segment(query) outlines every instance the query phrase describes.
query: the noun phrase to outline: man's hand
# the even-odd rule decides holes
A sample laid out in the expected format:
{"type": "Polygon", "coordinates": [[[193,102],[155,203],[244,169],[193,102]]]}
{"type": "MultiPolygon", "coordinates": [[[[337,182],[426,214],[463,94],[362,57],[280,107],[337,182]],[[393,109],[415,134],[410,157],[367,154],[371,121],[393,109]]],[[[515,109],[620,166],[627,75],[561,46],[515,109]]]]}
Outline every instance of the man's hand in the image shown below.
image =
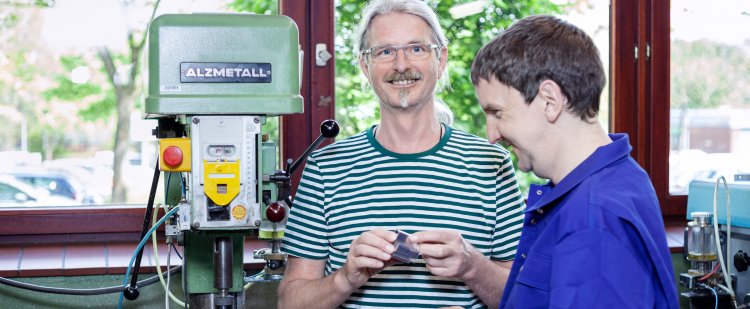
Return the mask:
{"type": "Polygon", "coordinates": [[[339,273],[344,282],[336,283],[343,290],[354,290],[365,284],[367,280],[387,266],[392,254],[395,250],[392,244],[396,239],[397,235],[393,232],[382,229],[374,229],[363,233],[354,240],[351,243],[346,262],[339,273]]]}
{"type": "Polygon", "coordinates": [[[474,277],[472,260],[479,252],[463,239],[459,232],[450,230],[432,230],[414,233],[408,239],[418,245],[419,251],[427,266],[431,273],[437,276],[464,279],[474,277]]]}

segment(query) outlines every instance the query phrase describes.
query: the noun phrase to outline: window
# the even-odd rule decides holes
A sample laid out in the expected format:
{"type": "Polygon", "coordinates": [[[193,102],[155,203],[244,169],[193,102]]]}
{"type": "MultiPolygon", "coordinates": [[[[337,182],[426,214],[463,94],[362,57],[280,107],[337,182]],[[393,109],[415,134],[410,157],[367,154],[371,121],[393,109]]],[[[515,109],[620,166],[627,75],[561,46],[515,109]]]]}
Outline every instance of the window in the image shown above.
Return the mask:
{"type": "MultiPolygon", "coordinates": [[[[142,99],[139,94],[131,98],[133,105],[125,117],[130,122],[132,141],[128,143],[122,173],[127,190],[124,199],[113,205],[111,196],[114,173],[111,162],[116,118],[111,114],[97,118],[103,109],[111,108],[113,98],[102,93],[113,93],[96,48],[100,38],[110,45],[115,67],[115,79],[119,83],[136,67],[119,62],[127,62],[125,24],[143,25],[143,16],[150,16],[149,6],[154,2],[124,2],[138,7],[123,8],[118,1],[86,2],[90,7],[77,7],[77,2],[59,1],[51,8],[52,1],[38,1],[39,6],[4,6],[0,13],[0,67],[3,72],[11,72],[0,77],[0,173],[15,171],[18,164],[45,170],[61,170],[79,180],[84,189],[103,196],[104,204],[79,207],[47,207],[0,209],[0,220],[7,223],[0,227],[0,235],[11,237],[15,235],[68,234],[110,232],[91,237],[137,232],[142,224],[143,206],[146,202],[154,166],[156,145],[150,131],[156,123],[142,120],[142,99]],[[98,13],[83,20],[74,16],[93,11],[98,13]],[[87,48],[76,50],[74,44],[84,44],[87,48]],[[115,33],[107,32],[111,27],[121,31],[115,33]],[[93,94],[83,98],[79,94],[93,94]]],[[[263,13],[280,5],[282,14],[292,17],[299,27],[300,45],[305,51],[302,94],[305,99],[305,115],[293,115],[281,123],[272,120],[270,125],[281,129],[283,157],[297,158],[316,136],[321,120],[332,118],[332,92],[325,89],[333,83],[311,84],[311,80],[332,80],[332,66],[315,67],[313,42],[332,44],[332,4],[292,0],[242,1],[162,0],[157,13],[224,12],[259,10],[263,13]],[[331,31],[320,31],[324,25],[330,26],[331,31]]],[[[69,205],[86,203],[55,198],[35,206],[69,205]]],[[[19,181],[21,186],[32,187],[19,181]]],[[[156,202],[164,198],[157,196],[156,202]]]]}
{"type": "Polygon", "coordinates": [[[669,193],[675,195],[688,194],[690,180],[713,180],[723,175],[729,182],[737,172],[750,172],[750,126],[750,33],[737,29],[750,29],[750,5],[745,0],[723,1],[707,6],[705,2],[692,0],[672,0],[670,11],[671,18],[670,59],[670,118],[669,193]]]}
{"type": "Polygon", "coordinates": [[[600,100],[599,120],[604,129],[609,131],[610,108],[609,91],[610,73],[608,69],[610,54],[609,49],[610,35],[609,0],[591,0],[578,3],[565,14],[558,17],[584,30],[593,40],[600,54],[601,60],[605,68],[605,74],[608,78],[600,100]]]}
{"type": "MultiPolygon", "coordinates": [[[[147,201],[158,145],[151,133],[157,121],[143,119],[143,106],[141,94],[146,57],[137,45],[144,39],[145,31],[154,8],[154,2],[110,1],[85,2],[75,1],[39,1],[34,5],[4,5],[0,15],[0,40],[3,48],[0,52],[0,67],[3,73],[0,82],[0,172],[47,191],[54,196],[68,199],[80,205],[143,204],[147,201]],[[115,145],[122,149],[121,168],[115,168],[113,162],[115,145]],[[117,132],[118,122],[131,128],[117,132]],[[128,34],[133,34],[132,42],[128,42],[128,34]]],[[[189,13],[194,11],[229,12],[225,1],[160,1],[156,16],[167,13],[189,13]]],[[[163,200],[162,190],[158,190],[157,200],[163,200]]]]}

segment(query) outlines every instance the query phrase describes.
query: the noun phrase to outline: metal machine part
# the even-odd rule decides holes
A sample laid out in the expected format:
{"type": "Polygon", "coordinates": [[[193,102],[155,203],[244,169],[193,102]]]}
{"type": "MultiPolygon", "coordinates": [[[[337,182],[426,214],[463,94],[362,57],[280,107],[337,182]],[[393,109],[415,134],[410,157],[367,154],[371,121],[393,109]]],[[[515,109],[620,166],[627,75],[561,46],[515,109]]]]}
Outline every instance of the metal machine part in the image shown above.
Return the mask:
{"type": "Polygon", "coordinates": [[[149,30],[149,84],[146,90],[145,109],[147,117],[160,120],[155,134],[160,140],[160,167],[163,172],[179,175],[179,181],[168,184],[167,192],[179,191],[177,199],[168,199],[167,204],[178,207],[177,217],[168,229],[185,248],[183,279],[188,305],[193,308],[244,308],[243,252],[245,236],[256,234],[272,243],[275,253],[262,257],[278,266],[276,281],[281,277],[286,256],[277,249],[283,235],[288,208],[278,199],[288,199],[289,182],[270,180],[276,166],[276,144],[262,140],[267,117],[303,113],[303,102],[300,94],[301,58],[297,26],[289,17],[276,15],[219,14],[166,14],[154,20],[149,30]]]}
{"type": "Polygon", "coordinates": [[[270,249],[256,252],[255,257],[267,261],[261,280],[280,280],[283,276],[287,256],[280,250],[290,206],[291,176],[311,152],[326,138],[335,137],[340,129],[334,121],[325,121],[321,127],[321,135],[294,164],[290,159],[284,170],[277,170],[277,144],[264,138],[267,117],[303,113],[303,102],[300,94],[301,58],[297,26],[289,17],[275,15],[220,14],[166,14],[154,20],[149,30],[149,84],[145,101],[146,117],[160,120],[155,134],[160,140],[160,170],[180,180],[167,183],[167,204],[178,208],[176,217],[167,229],[184,247],[183,282],[188,305],[193,308],[242,308],[244,304],[244,237],[254,234],[270,243],[270,249]]]}
{"type": "Polygon", "coordinates": [[[192,176],[191,227],[195,230],[237,230],[257,228],[256,222],[261,221],[260,209],[258,155],[258,142],[261,129],[259,116],[194,116],[189,119],[192,144],[192,176]]]}
{"type": "Polygon", "coordinates": [[[689,290],[680,294],[690,300],[692,306],[700,307],[712,300],[711,304],[715,303],[720,297],[723,303],[732,303],[728,293],[718,288],[718,284],[726,285],[723,281],[723,277],[717,275],[717,249],[713,226],[713,214],[708,212],[693,212],[690,216],[694,219],[688,223],[684,233],[685,242],[684,245],[685,258],[691,262],[691,267],[687,273],[680,274],[679,279],[679,284],[689,290]]]}
{"type": "Polygon", "coordinates": [[[692,266],[702,273],[710,272],[713,262],[717,260],[717,249],[715,241],[713,225],[713,214],[708,212],[692,212],[693,221],[689,222],[685,230],[686,240],[684,245],[687,253],[687,259],[692,262],[692,266]]]}
{"type": "MultiPolygon", "coordinates": [[[[750,271],[747,271],[747,252],[750,248],[750,228],[746,228],[733,225],[731,233],[730,246],[734,252],[735,256],[739,256],[739,260],[735,259],[731,256],[727,259],[734,259],[735,262],[732,270],[728,270],[736,277],[736,283],[732,285],[735,289],[738,300],[740,300],[740,295],[750,294],[750,271]],[[744,268],[746,270],[740,270],[744,268]]],[[[722,226],[721,229],[725,231],[727,226],[722,226]]],[[[750,302],[746,301],[743,303],[750,306],[750,302]]]]}
{"type": "Polygon", "coordinates": [[[232,240],[228,237],[218,237],[214,239],[214,250],[213,254],[214,268],[214,286],[219,292],[214,298],[214,304],[216,308],[227,309],[232,308],[234,301],[234,295],[229,292],[229,289],[233,287],[232,278],[232,266],[233,262],[232,253],[232,240]]]}
{"type": "Polygon", "coordinates": [[[685,247],[685,256],[691,263],[691,268],[688,273],[680,274],[680,285],[689,289],[681,296],[689,298],[692,307],[714,307],[714,296],[712,290],[716,290],[719,298],[719,307],[733,308],[733,306],[726,291],[718,285],[728,286],[720,263],[716,260],[719,254],[723,255],[725,266],[731,281],[731,286],[737,302],[744,301],[744,305],[750,305],[747,300],[739,297],[750,293],[750,272],[746,271],[750,263],[745,252],[750,251],[750,207],[747,207],[750,200],[750,181],[744,180],[744,175],[734,175],[724,188],[720,188],[719,181],[710,181],[696,180],[690,183],[688,199],[687,219],[691,220],[686,230],[685,247]],[[713,235],[699,235],[697,226],[708,225],[711,230],[714,223],[718,223],[721,250],[717,248],[714,232],[705,232],[713,235]],[[707,213],[712,215],[715,207],[717,215],[709,220],[703,214],[707,213]],[[691,229],[696,232],[695,236],[688,241],[688,232],[691,229]],[[731,208],[727,204],[731,199],[731,208]],[[731,251],[727,253],[727,245],[731,251]],[[731,235],[728,240],[726,235],[731,235]]]}
{"type": "Polygon", "coordinates": [[[743,272],[747,270],[750,265],[750,256],[745,252],[741,250],[738,250],[736,254],[735,254],[733,258],[734,264],[733,262],[735,269],[739,272],[743,272]]]}

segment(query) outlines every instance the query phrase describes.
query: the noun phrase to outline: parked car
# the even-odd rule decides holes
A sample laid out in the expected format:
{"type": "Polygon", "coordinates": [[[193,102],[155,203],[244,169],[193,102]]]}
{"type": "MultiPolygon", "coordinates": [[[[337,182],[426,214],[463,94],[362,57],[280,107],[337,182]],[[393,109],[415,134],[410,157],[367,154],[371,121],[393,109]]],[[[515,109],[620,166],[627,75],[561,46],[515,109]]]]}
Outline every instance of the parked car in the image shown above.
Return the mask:
{"type": "Polygon", "coordinates": [[[95,204],[100,204],[110,200],[112,191],[112,180],[113,172],[111,168],[98,164],[89,158],[65,158],[45,161],[41,165],[48,170],[56,171],[70,175],[81,183],[87,194],[102,200],[100,202],[95,201],[95,204]]]}
{"type": "Polygon", "coordinates": [[[20,181],[9,175],[0,175],[0,207],[29,206],[64,206],[81,205],[76,201],[67,197],[52,195],[46,191],[32,186],[20,181]]]}
{"type": "Polygon", "coordinates": [[[67,197],[76,201],[82,204],[100,204],[104,201],[102,197],[88,192],[80,183],[79,181],[70,175],[61,171],[57,171],[44,169],[20,169],[7,173],[10,175],[23,182],[38,188],[47,190],[50,194],[54,195],[67,197]]]}

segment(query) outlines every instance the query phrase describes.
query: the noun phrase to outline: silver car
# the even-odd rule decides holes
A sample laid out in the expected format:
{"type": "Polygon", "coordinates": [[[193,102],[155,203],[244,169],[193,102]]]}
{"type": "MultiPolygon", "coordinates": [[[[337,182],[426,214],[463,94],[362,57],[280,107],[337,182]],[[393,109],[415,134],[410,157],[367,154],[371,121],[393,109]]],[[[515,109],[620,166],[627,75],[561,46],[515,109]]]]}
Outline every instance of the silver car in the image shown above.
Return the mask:
{"type": "Polygon", "coordinates": [[[82,204],[72,199],[62,196],[52,195],[48,192],[34,187],[20,181],[9,175],[0,175],[0,207],[15,207],[38,206],[69,206],[82,204]]]}

